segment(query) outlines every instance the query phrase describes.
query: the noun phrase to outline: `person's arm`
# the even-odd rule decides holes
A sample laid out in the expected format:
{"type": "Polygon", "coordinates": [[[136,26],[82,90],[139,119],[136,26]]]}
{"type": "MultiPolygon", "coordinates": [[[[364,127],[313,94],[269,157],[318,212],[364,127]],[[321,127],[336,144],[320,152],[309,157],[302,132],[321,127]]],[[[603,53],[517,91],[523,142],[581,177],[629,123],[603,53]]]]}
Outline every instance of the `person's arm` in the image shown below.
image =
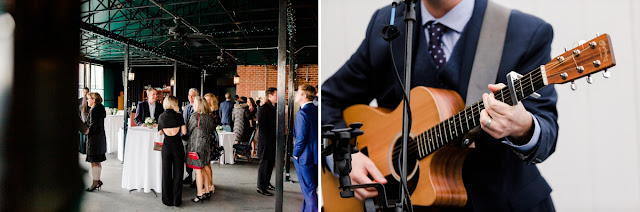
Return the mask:
{"type": "Polygon", "coordinates": [[[294,125],[294,134],[295,138],[293,151],[293,155],[296,159],[300,157],[306,146],[308,142],[308,139],[306,133],[308,127],[307,116],[301,108],[296,116],[296,119],[294,125]]]}
{"type": "Polygon", "coordinates": [[[218,109],[218,115],[220,118],[220,124],[221,126],[223,121],[222,118],[222,113],[223,109],[222,105],[223,105],[222,103],[218,109]]]}
{"type": "MultiPolygon", "coordinates": [[[[528,149],[523,149],[511,147],[515,154],[521,159],[529,163],[540,163],[550,156],[555,150],[558,130],[556,101],[557,103],[557,95],[552,85],[543,88],[537,91],[541,96],[540,98],[528,98],[521,101],[521,103],[514,107],[509,106],[503,103],[489,103],[489,114],[495,119],[491,113],[493,111],[499,120],[502,113],[507,118],[515,121],[510,123],[497,120],[496,123],[491,122],[490,127],[498,131],[506,126],[513,128],[523,123],[529,128],[502,132],[492,133],[490,129],[488,133],[495,138],[502,138],[506,137],[509,141],[518,146],[533,146],[528,149]],[[509,110],[516,111],[516,115],[510,114],[509,110]],[[539,134],[536,133],[536,126],[538,126],[539,134]]],[[[538,25],[530,42],[522,61],[517,64],[522,74],[535,69],[541,65],[547,63],[550,59],[550,47],[553,36],[553,30],[549,24],[543,22],[538,25]]],[[[487,130],[485,125],[488,119],[483,120],[481,115],[481,121],[483,129],[487,130]]],[[[489,102],[496,99],[489,95],[489,102]]],[[[493,90],[490,85],[490,90],[493,90]]]]}
{"type": "Polygon", "coordinates": [[[165,111],[163,106],[162,103],[158,102],[156,103],[157,105],[155,113],[157,114],[157,116],[154,114],[156,122],[158,120],[161,114],[165,111]]]}
{"type": "Polygon", "coordinates": [[[142,120],[144,117],[144,105],[143,107],[142,103],[139,103],[137,108],[136,110],[136,114],[134,120],[137,126],[142,126],[144,124],[144,120],[142,120]]]}
{"type": "MultiPolygon", "coordinates": [[[[376,97],[374,95],[384,92],[389,92],[390,86],[395,84],[394,78],[386,77],[386,73],[393,73],[393,66],[390,61],[389,44],[379,36],[381,29],[385,24],[383,18],[388,23],[389,10],[382,9],[375,12],[367,28],[366,36],[358,49],[351,57],[336,73],[323,83],[321,88],[323,97],[321,103],[321,120],[322,124],[330,124],[334,125],[334,129],[344,128],[347,126],[343,119],[343,110],[349,106],[356,104],[367,104],[376,97]],[[379,19],[376,17],[385,17],[379,19]],[[385,85],[381,85],[384,81],[385,85]]],[[[353,184],[361,184],[377,182],[385,184],[387,181],[371,160],[365,155],[360,152],[352,155],[352,170],[350,174],[353,184]],[[373,177],[374,181],[369,178],[369,175],[373,177]]],[[[356,199],[361,200],[365,198],[377,196],[377,191],[365,189],[355,189],[355,195],[356,199]]],[[[402,45],[398,46],[393,45],[394,48],[402,48],[402,45]]],[[[403,6],[401,5],[398,10],[402,11],[403,6]]],[[[394,61],[400,63],[403,61],[394,61]]],[[[401,68],[397,69],[402,72],[401,68]]]]}
{"type": "Polygon", "coordinates": [[[94,111],[93,109],[89,111],[89,116],[87,124],[88,124],[88,130],[86,134],[88,135],[97,132],[98,128],[97,130],[99,120],[98,118],[99,116],[97,108],[96,107],[94,111]]]}
{"type": "Polygon", "coordinates": [[[165,117],[161,115],[158,118],[158,123],[157,127],[159,135],[163,135],[164,121],[165,121],[164,119],[165,117]]]}
{"type": "MultiPolygon", "coordinates": [[[[367,104],[374,99],[374,95],[378,92],[380,85],[375,82],[375,75],[381,75],[382,70],[388,71],[392,68],[388,59],[390,58],[388,44],[379,35],[378,25],[383,23],[375,23],[381,10],[377,10],[374,14],[367,28],[366,36],[357,50],[351,57],[336,73],[323,83],[322,88],[323,101],[321,102],[322,124],[333,124],[335,129],[347,127],[343,119],[343,110],[349,106],[357,104],[367,104]],[[383,54],[386,58],[373,59],[372,55],[374,51],[378,54],[383,54]],[[378,47],[372,50],[373,46],[378,47]]],[[[402,46],[393,46],[397,48],[402,48],[402,46]]],[[[397,64],[403,61],[396,61],[397,64]]]]}
{"type": "Polygon", "coordinates": [[[191,105],[188,105],[183,108],[183,115],[182,113],[184,123],[188,123],[188,121],[190,117],[191,113],[190,114],[191,110],[190,109],[191,105]]]}

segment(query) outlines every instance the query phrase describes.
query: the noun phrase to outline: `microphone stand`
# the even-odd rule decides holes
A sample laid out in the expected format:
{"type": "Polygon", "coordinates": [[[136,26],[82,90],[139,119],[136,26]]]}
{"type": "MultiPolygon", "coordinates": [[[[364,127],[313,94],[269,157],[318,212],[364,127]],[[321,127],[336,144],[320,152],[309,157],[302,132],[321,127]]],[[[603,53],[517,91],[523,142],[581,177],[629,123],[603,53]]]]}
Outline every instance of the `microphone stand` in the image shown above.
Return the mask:
{"type": "Polygon", "coordinates": [[[402,154],[401,188],[401,210],[404,211],[406,206],[406,211],[412,211],[412,206],[406,201],[409,196],[408,191],[403,188],[407,185],[407,157],[408,153],[407,149],[410,132],[409,119],[410,119],[407,107],[410,106],[411,75],[412,71],[413,42],[414,24],[416,21],[415,0],[405,1],[405,16],[404,20],[406,24],[405,43],[404,68],[405,80],[404,87],[404,92],[406,95],[405,103],[403,105],[403,125],[402,154]]]}
{"type": "MultiPolygon", "coordinates": [[[[406,0],[405,3],[405,13],[404,20],[406,24],[405,39],[404,66],[405,81],[403,91],[404,102],[403,107],[402,146],[401,153],[402,153],[401,162],[400,203],[399,207],[396,208],[396,211],[404,211],[406,206],[406,211],[412,211],[410,195],[406,189],[407,181],[407,149],[410,132],[411,117],[410,116],[410,96],[411,82],[413,47],[413,41],[414,23],[416,22],[415,1],[417,0],[406,0]]],[[[395,0],[392,4],[392,8],[391,17],[389,25],[385,25],[381,33],[382,38],[386,41],[390,42],[399,36],[400,33],[394,23],[395,13],[395,9],[398,3],[395,0]]],[[[400,77],[398,76],[399,83],[402,84],[400,77]]]]}
{"type": "MultiPolygon", "coordinates": [[[[410,197],[405,188],[407,184],[407,150],[411,120],[410,114],[410,96],[411,82],[413,47],[413,41],[414,23],[416,22],[415,1],[417,0],[406,0],[405,3],[405,11],[404,20],[406,24],[405,39],[404,66],[405,81],[403,91],[404,102],[403,107],[402,146],[401,152],[402,154],[401,163],[400,206],[396,208],[396,211],[404,211],[406,206],[406,211],[412,211],[410,197]]],[[[398,3],[396,0],[392,4],[392,8],[390,24],[384,26],[381,35],[385,41],[390,42],[399,36],[400,33],[394,23],[395,13],[395,9],[398,3]]],[[[398,83],[402,84],[401,80],[398,75],[398,83]]]]}

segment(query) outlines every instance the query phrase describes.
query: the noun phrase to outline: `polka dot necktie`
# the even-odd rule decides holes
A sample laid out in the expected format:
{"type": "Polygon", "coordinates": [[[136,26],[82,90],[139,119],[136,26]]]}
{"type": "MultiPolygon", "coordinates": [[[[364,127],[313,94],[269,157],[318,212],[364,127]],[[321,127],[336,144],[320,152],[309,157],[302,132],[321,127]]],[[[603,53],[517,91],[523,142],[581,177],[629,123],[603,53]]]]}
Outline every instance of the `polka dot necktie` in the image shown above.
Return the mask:
{"type": "Polygon", "coordinates": [[[447,29],[447,27],[440,23],[434,23],[434,21],[429,21],[426,25],[429,35],[429,52],[436,66],[436,70],[441,70],[444,66],[446,62],[446,57],[443,50],[442,45],[442,37],[444,33],[447,29]]]}

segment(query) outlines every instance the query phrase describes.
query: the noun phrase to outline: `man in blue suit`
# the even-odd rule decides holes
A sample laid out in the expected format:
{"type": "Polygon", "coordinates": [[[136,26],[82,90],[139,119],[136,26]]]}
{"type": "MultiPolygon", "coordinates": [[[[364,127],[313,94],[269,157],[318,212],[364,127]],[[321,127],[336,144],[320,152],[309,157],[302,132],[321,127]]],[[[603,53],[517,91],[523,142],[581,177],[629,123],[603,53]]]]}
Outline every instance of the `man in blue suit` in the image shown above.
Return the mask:
{"type": "Polygon", "coordinates": [[[304,197],[304,202],[301,211],[306,212],[314,212],[318,211],[318,199],[316,191],[318,179],[317,178],[318,151],[317,147],[318,139],[318,113],[317,106],[312,103],[316,95],[316,89],[312,86],[308,84],[303,84],[299,86],[295,96],[295,102],[299,103],[301,108],[296,115],[294,126],[294,130],[295,142],[293,150],[294,163],[299,180],[302,193],[304,197]]]}
{"type": "MultiPolygon", "coordinates": [[[[529,97],[516,106],[510,106],[498,101],[491,95],[482,95],[485,107],[481,114],[480,121],[483,130],[475,142],[476,147],[467,157],[463,166],[463,180],[469,199],[463,211],[555,211],[550,194],[551,188],[539,172],[535,164],[542,162],[555,151],[558,131],[556,106],[557,95],[552,85],[537,91],[542,97],[535,99],[529,97]]],[[[416,21],[414,30],[413,65],[411,87],[423,86],[454,90],[464,99],[467,94],[474,58],[488,0],[421,0],[416,5],[416,21]]],[[[379,34],[384,26],[389,23],[391,9],[387,7],[375,12],[368,26],[366,37],[352,57],[330,78],[322,85],[322,124],[333,124],[337,128],[347,127],[341,115],[344,109],[355,104],[368,104],[375,98],[379,107],[396,108],[402,100],[402,87],[397,79],[396,70],[400,76],[404,76],[403,56],[405,43],[403,35],[389,43],[383,40],[379,34]]],[[[524,74],[550,61],[550,46],[553,36],[552,27],[540,19],[512,9],[508,22],[502,55],[495,83],[506,83],[506,73],[514,71],[524,74]]],[[[385,178],[366,155],[358,153],[353,155],[351,178],[354,184],[371,183],[368,174],[377,182],[388,183],[385,178]]],[[[406,25],[403,21],[406,4],[400,4],[396,10],[395,20],[400,32],[405,33],[406,25]]],[[[358,188],[355,197],[359,199],[376,196],[377,192],[358,188]]],[[[492,92],[502,88],[503,84],[492,84],[487,87],[492,92]]]]}

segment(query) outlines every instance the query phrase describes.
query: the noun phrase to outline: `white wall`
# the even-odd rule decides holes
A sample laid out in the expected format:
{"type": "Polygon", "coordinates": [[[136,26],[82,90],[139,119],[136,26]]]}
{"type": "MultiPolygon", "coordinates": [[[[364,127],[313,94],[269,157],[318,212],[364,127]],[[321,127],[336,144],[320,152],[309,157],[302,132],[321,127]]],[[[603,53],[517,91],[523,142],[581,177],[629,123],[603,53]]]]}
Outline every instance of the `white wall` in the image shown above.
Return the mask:
{"type": "MultiPolygon", "coordinates": [[[[594,75],[594,84],[590,85],[582,79],[577,81],[578,90],[574,92],[566,85],[557,85],[560,133],[556,151],[548,160],[538,166],[553,189],[552,196],[558,211],[640,211],[640,144],[640,84],[640,73],[636,72],[640,67],[640,36],[640,2],[631,0],[614,0],[608,1],[586,0],[570,0],[566,1],[550,0],[527,1],[523,0],[495,0],[504,5],[542,18],[554,27],[554,41],[552,45],[552,57],[561,53],[565,47],[572,47],[577,41],[593,39],[596,33],[607,33],[611,36],[617,62],[617,66],[610,69],[612,77],[605,80],[601,74],[594,75]]],[[[327,80],[355,51],[364,37],[367,24],[375,9],[388,5],[391,1],[372,0],[355,2],[351,1],[323,0],[321,7],[321,81],[327,80]]]]}

